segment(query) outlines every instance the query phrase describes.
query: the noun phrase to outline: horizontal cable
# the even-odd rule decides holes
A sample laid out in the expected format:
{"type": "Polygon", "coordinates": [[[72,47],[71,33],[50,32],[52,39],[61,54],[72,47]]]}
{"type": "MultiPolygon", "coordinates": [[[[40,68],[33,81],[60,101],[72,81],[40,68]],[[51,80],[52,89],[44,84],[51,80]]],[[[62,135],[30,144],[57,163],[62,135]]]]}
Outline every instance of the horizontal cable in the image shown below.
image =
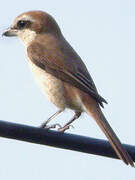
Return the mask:
{"type": "MultiPolygon", "coordinates": [[[[109,142],[105,140],[97,139],[89,137],[82,136],[73,134],[63,133],[51,130],[42,129],[42,128],[33,127],[25,125],[18,124],[4,121],[0,121],[0,137],[2,137],[19,140],[28,142],[33,143],[51,146],[59,148],[77,151],[92,154],[99,155],[107,157],[119,159],[116,155],[109,142]]],[[[123,144],[123,145],[131,156],[134,162],[135,162],[135,146],[123,144]]]]}

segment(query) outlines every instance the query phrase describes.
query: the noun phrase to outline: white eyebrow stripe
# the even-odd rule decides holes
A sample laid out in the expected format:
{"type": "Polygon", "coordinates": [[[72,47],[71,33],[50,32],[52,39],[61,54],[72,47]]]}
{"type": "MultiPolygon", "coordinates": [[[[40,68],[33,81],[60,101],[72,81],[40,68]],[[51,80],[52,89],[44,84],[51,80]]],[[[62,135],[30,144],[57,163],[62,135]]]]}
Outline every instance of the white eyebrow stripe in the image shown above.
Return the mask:
{"type": "Polygon", "coordinates": [[[25,14],[19,19],[22,20],[28,20],[34,22],[35,22],[34,18],[30,17],[32,16],[26,15],[25,14]]]}

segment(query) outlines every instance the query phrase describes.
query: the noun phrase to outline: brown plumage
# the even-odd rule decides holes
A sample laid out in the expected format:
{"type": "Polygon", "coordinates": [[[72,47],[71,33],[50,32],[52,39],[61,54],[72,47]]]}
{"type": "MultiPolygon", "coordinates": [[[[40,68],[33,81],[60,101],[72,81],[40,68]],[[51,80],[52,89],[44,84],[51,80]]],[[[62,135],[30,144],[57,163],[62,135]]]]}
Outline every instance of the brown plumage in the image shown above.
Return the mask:
{"type": "MultiPolygon", "coordinates": [[[[56,106],[60,108],[60,111],[55,114],[51,119],[55,116],[61,112],[66,108],[74,109],[75,115],[71,121],[66,124],[62,130],[68,129],[71,122],[78,118],[82,112],[85,112],[93,117],[108,139],[119,158],[125,162],[128,165],[134,166],[133,161],[125,149],[105,118],[99,106],[103,107],[103,103],[106,103],[106,100],[99,95],[94,83],[86,67],[83,62],[79,56],[65,39],[63,36],[59,27],[55,20],[48,14],[44,12],[40,11],[31,11],[22,14],[16,18],[13,24],[10,29],[5,32],[4,35],[9,36],[18,36],[24,43],[26,47],[27,53],[28,61],[33,72],[37,80],[43,91],[56,106]]],[[[43,125],[46,126],[50,119],[43,125]]]]}

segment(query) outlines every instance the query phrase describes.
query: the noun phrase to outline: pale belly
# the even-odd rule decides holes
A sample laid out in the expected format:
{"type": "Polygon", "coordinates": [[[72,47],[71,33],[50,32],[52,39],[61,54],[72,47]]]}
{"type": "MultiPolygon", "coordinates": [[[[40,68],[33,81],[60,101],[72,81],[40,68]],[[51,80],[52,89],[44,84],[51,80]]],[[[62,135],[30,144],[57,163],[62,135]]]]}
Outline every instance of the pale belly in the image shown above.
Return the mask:
{"type": "Polygon", "coordinates": [[[66,103],[64,95],[64,89],[63,82],[60,80],[56,78],[50,74],[46,72],[37,66],[32,62],[30,60],[28,61],[31,69],[34,75],[36,81],[40,87],[44,94],[46,94],[50,101],[54,104],[61,109],[65,109],[66,107],[66,103]]]}
{"type": "Polygon", "coordinates": [[[65,108],[69,108],[76,111],[82,112],[86,111],[79,92],[77,91],[79,90],[74,87],[73,87],[69,84],[65,83],[48,73],[43,70],[34,64],[32,61],[28,60],[28,62],[33,73],[36,81],[40,87],[42,91],[49,99],[49,100],[59,108],[64,110],[65,108]],[[71,90],[72,88],[72,92],[71,90]]]}

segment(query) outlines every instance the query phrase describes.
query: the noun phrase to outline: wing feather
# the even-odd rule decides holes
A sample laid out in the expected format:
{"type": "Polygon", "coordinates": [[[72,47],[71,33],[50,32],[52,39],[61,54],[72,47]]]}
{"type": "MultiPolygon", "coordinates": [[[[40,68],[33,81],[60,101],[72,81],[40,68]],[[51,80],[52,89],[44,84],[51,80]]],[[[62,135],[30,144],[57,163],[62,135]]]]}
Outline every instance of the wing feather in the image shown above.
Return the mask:
{"type": "MultiPolygon", "coordinates": [[[[63,81],[67,82],[78,88],[86,93],[90,95],[103,107],[103,102],[106,103],[107,103],[105,99],[101,97],[98,93],[94,83],[87,70],[85,66],[81,60],[80,59],[78,60],[79,55],[78,57],[76,54],[72,57],[70,57],[71,55],[68,57],[68,55],[64,56],[66,54],[61,52],[60,49],[53,50],[53,51],[49,49],[49,50],[45,48],[42,44],[35,42],[36,43],[32,43],[27,49],[27,52],[28,56],[36,65],[42,69],[47,70],[45,71],[60,79],[63,81]],[[73,57],[77,59],[75,60],[72,59],[70,62],[70,58],[74,58],[73,57]]],[[[74,50],[73,53],[74,55],[74,50]]]]}

